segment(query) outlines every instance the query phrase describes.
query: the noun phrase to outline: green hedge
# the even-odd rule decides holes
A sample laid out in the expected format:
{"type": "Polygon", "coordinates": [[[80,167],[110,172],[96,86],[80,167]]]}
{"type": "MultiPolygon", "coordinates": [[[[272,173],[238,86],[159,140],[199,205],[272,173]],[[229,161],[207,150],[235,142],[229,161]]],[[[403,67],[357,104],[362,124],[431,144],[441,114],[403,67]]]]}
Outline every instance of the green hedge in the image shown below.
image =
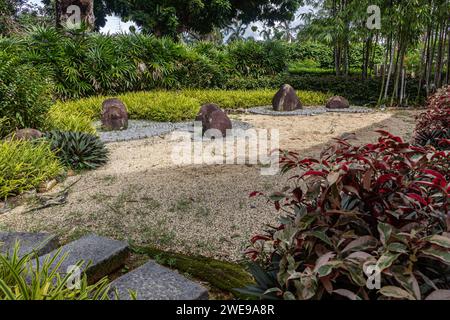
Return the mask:
{"type": "MultiPolygon", "coordinates": [[[[178,91],[159,91],[133,92],[116,96],[123,101],[127,107],[131,119],[144,119],[156,121],[181,121],[194,119],[201,105],[208,103],[216,103],[223,109],[244,108],[265,105],[270,105],[276,89],[258,90],[205,90],[187,89],[178,91]]],[[[70,101],[61,101],[52,106],[48,114],[47,130],[56,129],[69,131],[92,132],[96,132],[91,123],[100,116],[102,101],[113,96],[98,96],[88,98],[70,101]]],[[[304,105],[323,105],[331,95],[322,92],[298,91],[297,93],[304,105]]]]}

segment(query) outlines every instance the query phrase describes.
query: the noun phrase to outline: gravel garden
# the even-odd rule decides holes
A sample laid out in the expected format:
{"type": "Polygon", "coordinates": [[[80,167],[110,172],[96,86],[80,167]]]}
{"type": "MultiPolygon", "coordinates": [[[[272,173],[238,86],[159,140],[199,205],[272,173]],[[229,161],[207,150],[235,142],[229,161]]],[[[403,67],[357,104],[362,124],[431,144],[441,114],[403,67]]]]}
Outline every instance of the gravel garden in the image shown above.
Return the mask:
{"type": "MultiPolygon", "coordinates": [[[[69,31],[54,27],[45,20],[25,28],[17,20],[6,33],[0,30],[0,299],[238,299],[284,299],[288,300],[361,299],[450,299],[450,196],[450,97],[449,74],[444,69],[448,34],[436,35],[439,54],[431,54],[432,39],[428,38],[436,26],[428,26],[424,44],[419,46],[380,33],[367,39],[336,43],[334,48],[322,40],[303,38],[300,30],[298,39],[272,38],[264,40],[224,38],[214,42],[173,34],[163,35],[146,31],[104,35],[89,28],[69,31]],[[278,139],[275,152],[279,170],[270,176],[261,173],[272,164],[239,160],[242,155],[232,153],[232,163],[207,163],[204,156],[222,156],[223,151],[212,147],[232,139],[245,143],[251,140],[247,132],[269,132],[278,139]],[[57,264],[59,268],[74,265],[83,269],[83,286],[72,292],[62,284],[70,272],[46,273],[57,264]],[[180,145],[181,137],[187,137],[189,153],[195,149],[194,142],[201,142],[202,163],[174,161],[174,152],[180,145]],[[369,289],[367,268],[373,268],[381,278],[378,288],[369,289]],[[45,246],[33,247],[43,235],[51,235],[45,246]],[[10,240],[17,236],[26,239],[21,245],[10,240]]],[[[44,14],[28,19],[51,19],[44,14]]]]}

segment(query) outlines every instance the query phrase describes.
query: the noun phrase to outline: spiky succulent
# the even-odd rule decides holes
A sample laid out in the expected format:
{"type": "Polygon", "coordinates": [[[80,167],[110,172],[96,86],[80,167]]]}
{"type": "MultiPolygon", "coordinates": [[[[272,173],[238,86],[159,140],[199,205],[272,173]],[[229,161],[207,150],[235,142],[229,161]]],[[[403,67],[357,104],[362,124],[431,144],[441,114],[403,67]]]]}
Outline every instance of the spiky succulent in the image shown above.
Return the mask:
{"type": "Polygon", "coordinates": [[[46,133],[45,137],[50,141],[52,150],[55,152],[60,159],[62,163],[76,170],[87,169],[95,169],[106,163],[108,159],[108,151],[102,141],[96,136],[88,133],[65,131],[53,131],[46,133]]]}

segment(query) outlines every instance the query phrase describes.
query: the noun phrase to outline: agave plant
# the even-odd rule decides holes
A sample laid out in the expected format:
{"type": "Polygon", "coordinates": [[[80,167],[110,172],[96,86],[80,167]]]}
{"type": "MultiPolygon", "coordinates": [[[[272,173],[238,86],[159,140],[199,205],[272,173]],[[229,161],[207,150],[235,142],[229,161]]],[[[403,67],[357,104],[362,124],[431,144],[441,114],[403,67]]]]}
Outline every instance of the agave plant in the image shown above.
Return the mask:
{"type": "Polygon", "coordinates": [[[88,133],[66,131],[50,131],[44,136],[50,141],[52,150],[55,152],[60,159],[62,163],[76,170],[89,169],[95,169],[106,163],[108,159],[108,151],[106,148],[104,143],[96,136],[88,133]]]}

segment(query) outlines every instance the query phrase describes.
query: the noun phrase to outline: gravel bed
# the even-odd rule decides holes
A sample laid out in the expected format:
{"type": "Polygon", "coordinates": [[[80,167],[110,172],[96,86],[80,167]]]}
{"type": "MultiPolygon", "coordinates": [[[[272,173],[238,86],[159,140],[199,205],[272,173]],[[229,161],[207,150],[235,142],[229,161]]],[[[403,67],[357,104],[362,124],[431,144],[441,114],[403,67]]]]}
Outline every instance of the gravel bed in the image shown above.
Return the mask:
{"type": "MultiPolygon", "coordinates": [[[[97,129],[100,138],[104,143],[125,141],[142,139],[155,136],[160,136],[168,134],[176,130],[194,132],[194,122],[180,122],[176,123],[166,122],[158,122],[142,120],[129,120],[128,125],[128,129],[120,131],[101,131],[101,123],[98,121],[93,124],[97,129]]],[[[246,130],[252,127],[251,125],[245,122],[232,120],[233,129],[239,129],[246,130]]]]}
{"type": "Polygon", "coordinates": [[[271,106],[263,106],[261,107],[257,107],[248,109],[248,112],[255,114],[267,115],[276,116],[312,116],[321,114],[329,112],[342,113],[368,113],[372,111],[370,108],[362,107],[351,107],[347,109],[328,109],[324,107],[317,107],[311,108],[301,109],[290,111],[274,111],[271,106]]]}

